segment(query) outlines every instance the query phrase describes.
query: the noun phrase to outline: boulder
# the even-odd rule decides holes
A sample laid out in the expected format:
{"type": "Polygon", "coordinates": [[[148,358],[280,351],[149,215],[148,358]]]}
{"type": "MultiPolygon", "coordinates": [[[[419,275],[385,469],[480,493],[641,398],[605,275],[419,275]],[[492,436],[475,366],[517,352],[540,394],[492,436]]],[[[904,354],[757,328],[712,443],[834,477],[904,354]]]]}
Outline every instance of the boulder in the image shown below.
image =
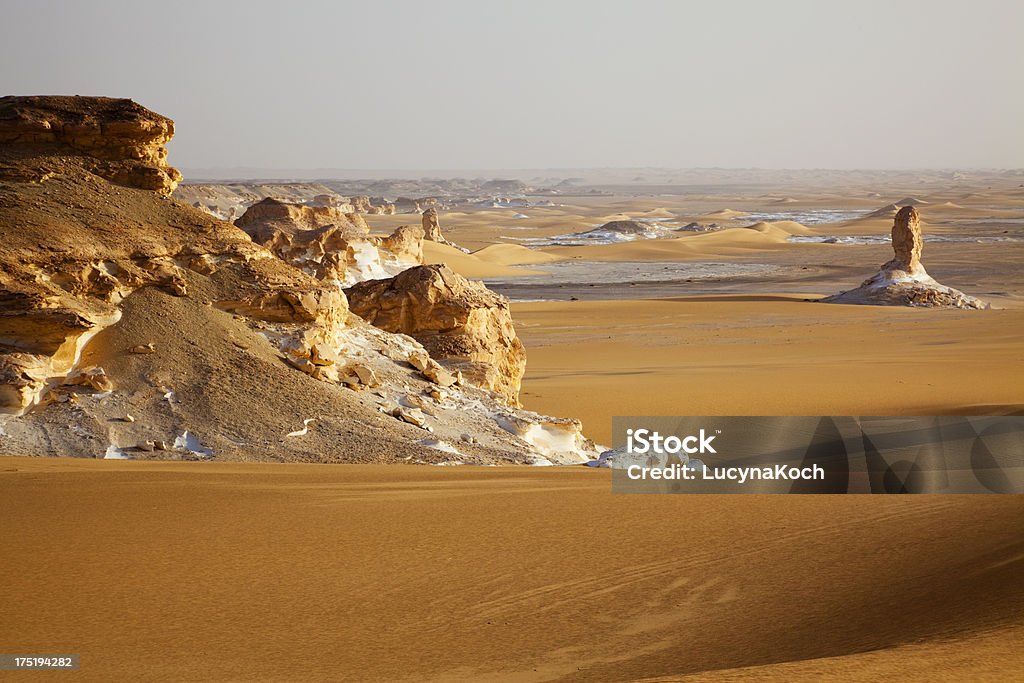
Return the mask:
{"type": "Polygon", "coordinates": [[[113,385],[103,368],[95,366],[81,369],[77,369],[68,374],[63,383],[66,386],[82,386],[90,388],[97,391],[109,391],[113,389],[113,385]]]}
{"type": "Polygon", "coordinates": [[[398,226],[392,234],[382,239],[381,247],[391,252],[400,258],[409,262],[417,264],[423,264],[423,241],[425,237],[424,231],[420,226],[408,225],[398,226]]]}
{"type": "MultiPolygon", "coordinates": [[[[526,358],[523,346],[514,329],[507,300],[478,282],[468,280],[445,266],[436,264],[411,268],[393,278],[363,282],[346,290],[352,312],[381,329],[406,334],[419,341],[432,357],[453,372],[460,371],[468,381],[493,392],[509,405],[517,406],[521,380],[525,370],[526,358]]],[[[423,373],[434,375],[431,379],[441,386],[448,386],[456,380],[433,369],[426,359],[410,358],[410,362],[423,373]]]]}

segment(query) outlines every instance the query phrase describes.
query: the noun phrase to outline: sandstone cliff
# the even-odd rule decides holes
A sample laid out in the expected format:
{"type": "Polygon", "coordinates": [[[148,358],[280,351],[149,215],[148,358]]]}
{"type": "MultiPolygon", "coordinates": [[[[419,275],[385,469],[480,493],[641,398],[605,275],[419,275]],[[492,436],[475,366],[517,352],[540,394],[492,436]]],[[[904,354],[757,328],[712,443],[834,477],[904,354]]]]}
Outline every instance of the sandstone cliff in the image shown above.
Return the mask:
{"type": "Polygon", "coordinates": [[[891,237],[895,257],[881,267],[880,271],[854,289],[821,300],[826,303],[909,306],[943,308],[982,309],[990,307],[985,302],[936,281],[928,275],[921,261],[923,243],[920,216],[915,206],[904,206],[895,214],[891,237]]]}
{"type": "Polygon", "coordinates": [[[420,342],[432,356],[453,372],[460,372],[470,381],[493,392],[509,405],[518,406],[520,387],[526,364],[525,351],[515,332],[507,300],[478,282],[468,280],[443,265],[428,265],[409,269],[391,279],[362,282],[346,290],[353,312],[381,329],[406,334],[420,342]]]}
{"type": "MultiPolygon", "coordinates": [[[[164,146],[174,134],[174,122],[126,99],[46,96],[22,97],[9,96],[0,98],[0,142],[13,158],[36,157],[48,154],[76,155],[84,168],[116,184],[152,190],[169,195],[181,179],[181,173],[166,163],[167,151],[164,146]]],[[[40,167],[14,164],[5,171],[9,174],[37,170],[42,174],[48,173],[45,163],[40,167]]]]}
{"type": "MultiPolygon", "coordinates": [[[[95,98],[4,98],[3,112],[32,123],[14,138],[8,123],[0,147],[0,408],[0,454],[61,455],[107,457],[317,461],[491,462],[577,461],[597,454],[581,434],[578,422],[537,416],[505,406],[486,392],[446,375],[415,339],[377,329],[351,313],[340,286],[302,270],[256,242],[240,228],[166,196],[167,183],[127,183],[124,176],[98,171],[141,164],[167,174],[159,151],[142,160],[137,146],[94,139],[97,134],[163,145],[173,129],[171,122],[133,103],[95,98]],[[62,131],[51,140],[23,137],[25,130],[62,131]],[[91,140],[68,132],[84,120],[91,140]],[[32,119],[41,101],[46,102],[45,117],[32,119]]],[[[393,247],[415,250],[416,229],[392,235],[393,247]]],[[[289,233],[332,231],[331,224],[289,233]]],[[[316,223],[328,214],[313,212],[302,217],[316,223]]],[[[340,230],[362,232],[356,221],[340,230]]]]}

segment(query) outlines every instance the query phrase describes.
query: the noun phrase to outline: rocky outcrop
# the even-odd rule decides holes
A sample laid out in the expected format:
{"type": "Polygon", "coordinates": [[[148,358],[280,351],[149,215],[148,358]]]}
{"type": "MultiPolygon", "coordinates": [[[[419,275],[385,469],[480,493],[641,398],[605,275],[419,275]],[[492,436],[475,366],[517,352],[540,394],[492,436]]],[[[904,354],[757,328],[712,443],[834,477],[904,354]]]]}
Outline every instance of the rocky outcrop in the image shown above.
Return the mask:
{"type": "Polygon", "coordinates": [[[405,225],[399,227],[390,235],[381,239],[381,248],[391,252],[406,262],[419,264],[423,264],[423,241],[425,236],[421,226],[405,225]]]}
{"type": "MultiPolygon", "coordinates": [[[[110,290],[96,292],[100,296],[77,305],[73,298],[56,296],[9,282],[7,287],[0,287],[0,376],[0,413],[20,413],[37,403],[51,379],[69,373],[77,364],[86,343],[101,330],[117,321],[120,316],[118,309],[109,303],[110,290]]],[[[110,289],[121,290],[120,282],[110,289]]]]}
{"type": "Polygon", "coordinates": [[[422,263],[422,231],[402,225],[387,237],[372,236],[362,214],[346,213],[334,207],[293,204],[267,198],[251,206],[235,223],[260,244],[285,261],[315,278],[346,286],[368,279],[388,277],[410,266],[422,263]]]}
{"type": "Polygon", "coordinates": [[[356,213],[355,209],[347,198],[322,184],[309,182],[275,183],[197,183],[183,182],[174,190],[173,197],[223,220],[233,221],[242,215],[248,207],[268,197],[285,202],[320,207],[325,206],[335,208],[344,213],[356,213]]]}
{"type": "Polygon", "coordinates": [[[425,211],[431,208],[438,209],[445,208],[445,203],[437,197],[431,196],[426,196],[417,198],[404,196],[400,196],[393,202],[397,213],[401,214],[410,213],[421,214],[425,211]]]}
{"type": "Polygon", "coordinates": [[[150,190],[169,195],[181,179],[180,172],[167,164],[166,144],[174,134],[174,121],[148,110],[129,99],[49,96],[15,97],[0,97],[0,145],[10,148],[24,148],[33,155],[50,151],[81,156],[87,159],[87,169],[116,184],[150,190]]]}
{"type": "Polygon", "coordinates": [[[894,258],[882,266],[878,273],[862,283],[860,287],[820,300],[826,303],[905,306],[940,308],[982,309],[990,307],[987,303],[936,281],[928,275],[921,261],[923,244],[920,215],[915,206],[903,206],[896,214],[891,234],[894,258]]]}
{"type": "Polygon", "coordinates": [[[227,299],[217,301],[216,306],[220,309],[261,321],[304,324],[313,323],[328,327],[340,327],[346,323],[348,310],[347,300],[343,292],[337,289],[305,290],[283,290],[261,293],[247,298],[235,300],[227,299]]]}
{"type": "MultiPolygon", "coordinates": [[[[360,216],[350,216],[332,200],[301,208],[267,203],[242,223],[275,250],[266,249],[242,229],[161,193],[119,187],[96,174],[98,158],[64,142],[18,139],[0,144],[0,325],[0,455],[344,462],[483,463],[580,462],[598,454],[576,424],[515,409],[470,382],[455,368],[443,366],[414,338],[378,329],[350,313],[345,294],[321,266],[333,253],[340,262],[365,257],[415,259],[422,248],[421,227],[403,227],[386,237],[370,236],[360,216]]],[[[487,322],[485,311],[463,311],[441,304],[434,313],[465,318],[467,331],[501,337],[500,315],[487,322]]],[[[92,98],[50,98],[71,101],[68,121],[83,110],[98,116],[111,101],[92,98]]],[[[450,343],[465,347],[467,373],[474,362],[470,340],[453,335],[450,343]]],[[[17,112],[38,103],[38,98],[18,98],[5,100],[17,112]]],[[[100,116],[94,129],[118,130],[100,116]]]]}
{"type": "Polygon", "coordinates": [[[431,356],[451,371],[461,371],[468,381],[492,391],[510,405],[517,406],[521,380],[525,370],[526,359],[523,346],[515,333],[507,300],[487,289],[483,284],[468,280],[443,265],[429,265],[409,269],[393,278],[363,282],[346,290],[352,311],[367,321],[384,330],[407,334],[421,343],[431,356]]]}
{"type": "Polygon", "coordinates": [[[438,211],[434,208],[429,208],[422,212],[422,227],[425,234],[425,238],[434,242],[445,243],[446,241],[441,232],[438,216],[438,211]]]}
{"type": "Polygon", "coordinates": [[[461,247],[445,238],[442,233],[439,222],[438,210],[434,207],[430,207],[425,209],[422,213],[421,221],[425,239],[452,247],[468,253],[468,250],[461,247]]]}
{"type": "Polygon", "coordinates": [[[355,213],[345,213],[338,208],[328,205],[314,205],[290,203],[268,197],[249,207],[234,223],[260,242],[269,239],[276,233],[292,234],[327,227],[334,227],[343,229],[353,234],[365,234],[369,231],[364,221],[355,213]]]}
{"type": "Polygon", "coordinates": [[[920,260],[923,249],[923,242],[920,217],[916,209],[912,205],[900,209],[896,214],[891,232],[891,242],[895,255],[893,260],[883,266],[883,269],[899,270],[912,274],[918,274],[925,271],[920,260]]]}
{"type": "Polygon", "coordinates": [[[382,199],[373,200],[368,195],[359,195],[352,197],[350,201],[356,212],[372,215],[392,215],[396,213],[395,205],[382,199]]]}
{"type": "Polygon", "coordinates": [[[408,197],[400,196],[394,202],[396,213],[403,214],[412,213],[421,214],[424,209],[420,201],[416,199],[408,197]]]}

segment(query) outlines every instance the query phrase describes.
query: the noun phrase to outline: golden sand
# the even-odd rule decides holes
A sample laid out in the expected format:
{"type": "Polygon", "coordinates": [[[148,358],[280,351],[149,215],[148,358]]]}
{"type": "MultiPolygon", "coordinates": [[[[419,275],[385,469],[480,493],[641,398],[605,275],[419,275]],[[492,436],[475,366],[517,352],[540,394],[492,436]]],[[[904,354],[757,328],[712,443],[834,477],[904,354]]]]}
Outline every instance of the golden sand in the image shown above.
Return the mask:
{"type": "Polygon", "coordinates": [[[1022,414],[1024,403],[1024,310],[936,311],[902,308],[832,305],[803,301],[799,296],[768,294],[633,301],[514,303],[513,314],[529,355],[522,401],[533,410],[582,417],[589,437],[610,444],[611,417],[615,415],[873,415],[1022,414]]]}
{"type": "MultiPolygon", "coordinates": [[[[1024,503],[1020,496],[615,496],[607,471],[585,468],[458,468],[9,459],[0,460],[0,586],[0,652],[82,654],[77,680],[625,681],[1014,680],[1024,671],[1024,503]]],[[[803,300],[856,285],[892,254],[885,247],[791,244],[792,234],[886,234],[892,219],[883,215],[812,229],[791,221],[747,222],[741,214],[773,207],[876,209],[892,199],[789,188],[789,196],[565,198],[560,206],[506,211],[442,212],[444,234],[474,253],[428,244],[426,255],[474,278],[541,272],[553,258],[615,262],[711,260],[763,261],[812,270],[792,288],[753,287],[727,294],[696,296],[689,286],[661,299],[514,303],[513,315],[529,356],[522,400],[528,409],[583,418],[587,435],[607,444],[613,415],[681,414],[821,415],[1019,413],[1024,409],[1024,251],[1018,245],[926,245],[924,262],[938,279],[995,302],[999,311],[936,311],[825,305],[803,300]],[[535,238],[577,232],[609,220],[642,216],[719,221],[725,231],[622,244],[525,250],[508,236],[535,238]]],[[[956,235],[964,218],[998,215],[1020,220],[1024,193],[1009,186],[995,189],[959,187],[931,196],[923,212],[926,232],[956,235]]],[[[374,231],[388,232],[410,216],[370,216],[374,231]]],[[[919,190],[893,187],[893,199],[919,190]]]]}
{"type": "Polygon", "coordinates": [[[271,465],[15,459],[0,462],[0,528],[8,548],[0,557],[4,593],[0,638],[6,652],[77,652],[83,659],[75,680],[617,681],[702,674],[706,680],[820,680],[824,676],[920,680],[1009,679],[1024,666],[1024,586],[1019,579],[1024,558],[1022,501],[1016,496],[612,496],[608,472],[586,468],[429,468],[394,466],[271,465]]]}

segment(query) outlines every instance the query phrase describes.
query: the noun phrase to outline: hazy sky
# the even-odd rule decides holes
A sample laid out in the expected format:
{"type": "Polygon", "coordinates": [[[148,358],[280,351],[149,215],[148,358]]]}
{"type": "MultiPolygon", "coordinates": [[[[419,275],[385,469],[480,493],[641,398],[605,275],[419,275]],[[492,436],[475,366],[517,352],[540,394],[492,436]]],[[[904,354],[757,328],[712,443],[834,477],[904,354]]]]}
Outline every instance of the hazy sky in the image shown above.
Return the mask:
{"type": "Polygon", "coordinates": [[[1024,167],[1024,0],[840,1],[536,0],[327,1],[82,1],[0,0],[0,93],[98,94],[131,98],[176,120],[178,133],[170,147],[172,164],[188,169],[214,167],[408,169],[492,169],[618,166],[811,168],[1024,167]]]}

